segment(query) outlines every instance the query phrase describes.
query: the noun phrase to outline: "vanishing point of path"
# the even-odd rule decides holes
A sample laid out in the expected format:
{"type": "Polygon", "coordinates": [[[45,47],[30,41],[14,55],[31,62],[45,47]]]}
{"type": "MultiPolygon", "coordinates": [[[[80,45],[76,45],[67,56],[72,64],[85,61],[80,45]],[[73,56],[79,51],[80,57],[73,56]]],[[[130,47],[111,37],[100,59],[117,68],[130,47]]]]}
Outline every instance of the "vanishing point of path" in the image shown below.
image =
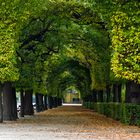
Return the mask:
{"type": "Polygon", "coordinates": [[[30,117],[28,116],[19,120],[15,122],[6,122],[2,124],[0,124],[0,140],[140,140],[140,128],[133,126],[127,126],[120,123],[109,118],[107,118],[94,112],[88,110],[83,108],[80,106],[63,106],[58,108],[39,113],[38,113],[34,116],[30,117]]]}

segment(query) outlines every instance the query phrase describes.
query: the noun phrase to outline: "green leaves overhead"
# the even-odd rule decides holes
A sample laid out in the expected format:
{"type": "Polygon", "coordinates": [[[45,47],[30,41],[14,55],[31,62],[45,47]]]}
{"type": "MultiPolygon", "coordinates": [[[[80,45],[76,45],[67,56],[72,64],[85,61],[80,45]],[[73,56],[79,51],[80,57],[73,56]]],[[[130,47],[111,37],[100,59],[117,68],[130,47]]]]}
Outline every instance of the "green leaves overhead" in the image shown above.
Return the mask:
{"type": "Polygon", "coordinates": [[[81,1],[49,0],[51,1],[43,0],[29,0],[25,1],[17,0],[12,1],[8,0],[9,1],[2,1],[0,8],[0,76],[1,82],[8,81],[14,81],[18,80],[17,86],[20,88],[25,88],[34,89],[34,92],[40,92],[44,94],[54,94],[52,95],[60,94],[59,92],[68,88],[68,86],[73,85],[80,90],[83,95],[85,93],[90,94],[92,89],[101,90],[105,90],[106,85],[110,84],[110,71],[112,70],[117,78],[121,78],[135,81],[135,82],[140,83],[140,50],[139,43],[140,45],[139,37],[140,28],[139,11],[140,3],[136,0],[134,1],[130,0],[126,1],[114,0],[87,0],[81,1]]]}
{"type": "MultiPolygon", "coordinates": [[[[37,81],[43,81],[39,80],[42,76],[36,71],[40,71],[40,69],[37,70],[37,65],[42,66],[44,62],[50,63],[49,56],[49,55],[53,55],[53,53],[58,53],[61,57],[65,56],[58,52],[63,51],[65,54],[64,50],[75,43],[79,48],[83,41],[84,42],[83,47],[89,47],[86,45],[90,45],[90,43],[94,44],[94,47],[97,42],[102,49],[101,43],[98,41],[98,37],[94,37],[97,35],[92,35],[92,30],[93,26],[97,26],[98,27],[100,31],[102,28],[98,14],[92,10],[92,9],[87,6],[83,6],[82,4],[73,2],[63,2],[65,1],[58,2],[54,1],[52,2],[50,1],[39,10],[39,13],[33,10],[36,13],[33,15],[29,15],[29,21],[25,24],[24,25],[21,31],[22,31],[20,37],[21,46],[19,47],[18,54],[21,59],[21,66],[25,64],[24,63],[30,67],[34,67],[35,69],[30,71],[34,71],[35,72],[29,75],[31,78],[35,74],[37,77],[32,79],[36,86],[37,88],[37,81]],[[90,31],[91,35],[87,33],[90,31]],[[33,66],[30,66],[32,62],[33,66]]],[[[51,70],[48,65],[49,64],[47,64],[45,69],[49,68],[51,72],[55,65],[52,62],[53,66],[51,70]]],[[[26,78],[26,82],[28,83],[27,81],[31,82],[31,79],[26,78]]],[[[24,72],[24,68],[21,68],[22,70],[24,72]]],[[[47,72],[46,70],[46,74],[47,76],[47,72]]],[[[24,76],[23,74],[23,78],[24,80],[24,76]]],[[[38,86],[40,83],[38,82],[38,86]]],[[[66,54],[65,57],[67,57],[66,54]]]]}
{"type": "Polygon", "coordinates": [[[89,70],[85,67],[81,65],[80,65],[78,61],[70,60],[67,58],[66,60],[62,60],[61,58],[61,64],[59,59],[58,63],[59,61],[59,64],[54,64],[55,68],[50,71],[48,75],[47,82],[48,83],[47,85],[48,93],[53,95],[57,94],[61,94],[59,93],[57,93],[61,90],[63,91],[67,88],[72,85],[75,85],[75,87],[79,88],[82,94],[89,94],[90,92],[90,86],[91,78],[90,80],[89,70]]]}

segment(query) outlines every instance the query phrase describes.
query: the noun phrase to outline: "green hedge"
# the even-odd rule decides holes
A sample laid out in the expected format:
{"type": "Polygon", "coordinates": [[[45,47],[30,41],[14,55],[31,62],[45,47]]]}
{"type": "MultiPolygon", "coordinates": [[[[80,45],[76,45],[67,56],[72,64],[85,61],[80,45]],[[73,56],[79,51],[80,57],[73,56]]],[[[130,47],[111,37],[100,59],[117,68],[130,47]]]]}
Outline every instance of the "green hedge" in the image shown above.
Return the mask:
{"type": "Polygon", "coordinates": [[[97,103],[89,102],[84,102],[84,106],[87,108],[91,109],[99,113],[108,116],[106,117],[110,117],[116,120],[118,120],[122,122],[123,123],[127,124],[140,126],[140,105],[133,104],[117,103],[107,103],[101,102],[103,103],[99,102],[97,103]]]}

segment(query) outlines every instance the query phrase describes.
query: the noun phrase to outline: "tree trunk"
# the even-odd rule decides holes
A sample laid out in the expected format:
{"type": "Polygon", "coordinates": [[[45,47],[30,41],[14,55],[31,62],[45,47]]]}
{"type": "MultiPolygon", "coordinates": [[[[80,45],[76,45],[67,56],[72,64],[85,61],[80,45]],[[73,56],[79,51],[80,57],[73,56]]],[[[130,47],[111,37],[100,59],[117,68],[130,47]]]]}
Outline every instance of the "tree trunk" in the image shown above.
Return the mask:
{"type": "Polygon", "coordinates": [[[94,89],[93,94],[93,102],[97,102],[97,93],[94,89]]]}
{"type": "Polygon", "coordinates": [[[53,100],[52,96],[48,96],[48,103],[49,107],[48,105],[49,109],[51,109],[53,108],[53,100]]]}
{"type": "Polygon", "coordinates": [[[15,87],[12,87],[12,92],[13,98],[12,102],[13,101],[12,105],[13,107],[13,114],[15,118],[18,118],[17,111],[17,104],[16,95],[16,91],[15,87]]]}
{"type": "Polygon", "coordinates": [[[33,115],[34,113],[32,102],[32,98],[33,90],[27,90],[25,91],[24,102],[24,115],[33,115]]]}
{"type": "Polygon", "coordinates": [[[40,112],[39,103],[38,94],[37,92],[35,96],[36,98],[36,112],[40,112]]]}
{"type": "Polygon", "coordinates": [[[47,100],[47,95],[44,95],[44,109],[47,110],[48,109],[47,100]]]}
{"type": "Polygon", "coordinates": [[[58,102],[58,106],[62,106],[62,99],[61,98],[57,99],[60,100],[58,102]]]}
{"type": "Polygon", "coordinates": [[[0,123],[4,122],[3,121],[3,109],[2,96],[2,87],[3,89],[2,84],[0,84],[0,123]]]}
{"type": "Polygon", "coordinates": [[[126,87],[126,103],[131,103],[140,104],[140,84],[137,84],[132,81],[128,81],[130,82],[127,82],[126,87]]]}
{"type": "Polygon", "coordinates": [[[126,83],[126,88],[125,101],[126,103],[130,103],[131,101],[131,82],[130,81],[126,83]]]}
{"type": "Polygon", "coordinates": [[[59,97],[57,97],[57,106],[59,106],[59,97]]]}
{"type": "Polygon", "coordinates": [[[93,96],[92,95],[88,95],[88,101],[91,102],[93,101],[93,96]]]}
{"type": "Polygon", "coordinates": [[[38,94],[39,107],[40,109],[38,110],[43,111],[44,111],[43,96],[42,94],[38,94]]]}
{"type": "Polygon", "coordinates": [[[57,106],[57,97],[53,97],[53,102],[54,104],[53,105],[55,109],[57,106]]]}
{"type": "Polygon", "coordinates": [[[43,99],[43,95],[38,93],[36,95],[36,111],[39,112],[44,111],[44,106],[43,99]]]}
{"type": "Polygon", "coordinates": [[[51,100],[52,108],[54,108],[54,99],[51,95],[51,100]]]}
{"type": "Polygon", "coordinates": [[[121,102],[121,89],[122,85],[120,84],[116,84],[118,83],[114,84],[113,85],[113,102],[121,102]]]}
{"type": "Polygon", "coordinates": [[[117,85],[115,84],[113,84],[113,102],[117,102],[117,94],[116,89],[117,91],[117,85]]]}
{"type": "Polygon", "coordinates": [[[98,102],[103,102],[104,101],[103,98],[103,90],[99,90],[101,91],[98,91],[98,102]]]}
{"type": "Polygon", "coordinates": [[[21,103],[20,110],[20,117],[24,117],[24,91],[22,89],[20,92],[20,99],[21,103]]]}
{"type": "Polygon", "coordinates": [[[107,99],[106,97],[106,102],[110,102],[110,86],[108,84],[106,87],[106,93],[107,99]]]}
{"type": "Polygon", "coordinates": [[[10,120],[10,121],[15,120],[17,119],[17,115],[16,108],[17,110],[16,103],[16,99],[15,90],[12,89],[12,83],[10,82],[6,82],[4,83],[3,92],[3,119],[6,120],[10,120]]]}
{"type": "Polygon", "coordinates": [[[93,96],[93,102],[97,102],[97,93],[94,93],[93,96]]]}
{"type": "Polygon", "coordinates": [[[119,102],[123,101],[121,99],[121,94],[122,84],[118,84],[118,102],[119,102]]]}

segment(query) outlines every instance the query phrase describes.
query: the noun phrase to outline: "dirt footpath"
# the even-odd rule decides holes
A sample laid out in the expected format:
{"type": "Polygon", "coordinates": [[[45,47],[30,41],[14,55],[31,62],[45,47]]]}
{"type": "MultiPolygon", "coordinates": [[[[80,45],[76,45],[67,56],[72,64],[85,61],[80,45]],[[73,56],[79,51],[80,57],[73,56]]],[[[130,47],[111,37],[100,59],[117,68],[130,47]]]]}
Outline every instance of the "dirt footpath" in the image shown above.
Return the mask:
{"type": "Polygon", "coordinates": [[[94,112],[90,111],[79,106],[64,106],[58,108],[39,113],[33,116],[27,116],[15,122],[6,122],[2,124],[0,124],[0,140],[140,140],[140,128],[132,126],[127,126],[120,123],[109,118],[107,118],[94,112]]]}

